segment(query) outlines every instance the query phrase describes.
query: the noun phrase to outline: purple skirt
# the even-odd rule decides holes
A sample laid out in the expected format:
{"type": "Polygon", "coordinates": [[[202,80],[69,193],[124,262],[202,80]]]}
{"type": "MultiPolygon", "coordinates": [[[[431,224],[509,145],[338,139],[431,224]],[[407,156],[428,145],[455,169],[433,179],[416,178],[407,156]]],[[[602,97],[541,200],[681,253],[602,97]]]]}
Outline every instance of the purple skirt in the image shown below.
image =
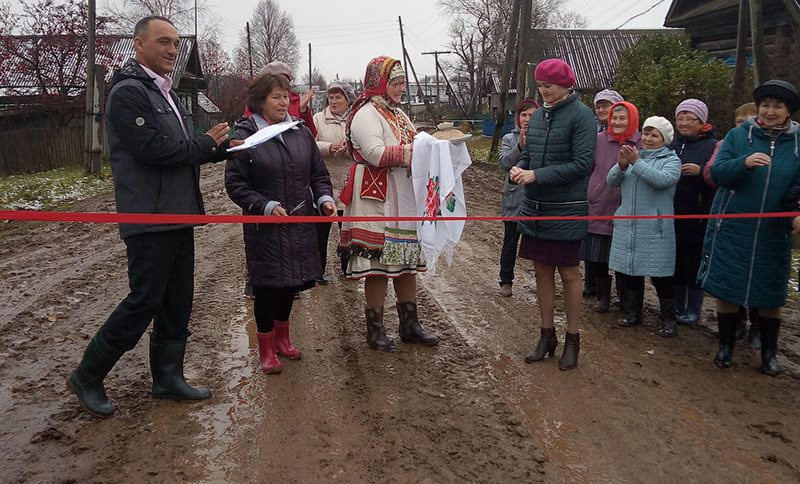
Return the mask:
{"type": "Polygon", "coordinates": [[[575,241],[556,241],[533,238],[523,234],[521,240],[519,255],[521,257],[544,265],[568,267],[569,266],[578,266],[580,263],[581,250],[583,241],[579,240],[575,241]]]}

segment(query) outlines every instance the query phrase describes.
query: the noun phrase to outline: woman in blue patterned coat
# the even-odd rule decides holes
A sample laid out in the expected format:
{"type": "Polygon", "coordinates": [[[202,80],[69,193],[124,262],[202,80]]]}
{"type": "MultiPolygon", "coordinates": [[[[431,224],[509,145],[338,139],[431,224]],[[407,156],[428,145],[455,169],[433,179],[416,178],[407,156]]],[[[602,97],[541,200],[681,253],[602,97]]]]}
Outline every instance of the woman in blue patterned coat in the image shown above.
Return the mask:
{"type": "MultiPolygon", "coordinates": [[[[702,259],[698,278],[704,290],[716,298],[719,333],[719,350],[714,363],[721,368],[730,367],[735,340],[739,305],[758,309],[761,334],[762,373],[776,376],[780,370],[776,357],[782,307],[786,301],[791,249],[791,226],[785,218],[737,218],[733,219],[710,219],[705,237],[702,259]]],[[[759,114],[727,133],[711,171],[712,179],[719,187],[712,206],[711,214],[758,213],[780,212],[786,209],[782,204],[790,194],[789,209],[797,210],[796,187],[800,164],[800,125],[789,118],[791,114],[800,110],[800,98],[795,87],[785,81],[771,80],[755,89],[754,94],[759,114]]]]}
{"type": "MultiPolygon", "coordinates": [[[[674,288],[671,280],[675,267],[675,232],[673,219],[649,219],[622,219],[614,221],[609,267],[624,275],[624,285],[626,317],[620,324],[627,327],[641,325],[644,293],[644,277],[649,276],[656,289],[660,303],[660,327],[657,333],[663,337],[676,336],[674,288]]],[[[621,188],[622,202],[615,215],[674,215],[673,199],[676,186],[681,174],[681,163],[675,152],[666,146],[671,139],[674,131],[672,126],[666,118],[654,116],[644,121],[642,133],[642,151],[630,145],[621,146],[618,164],[613,166],[607,176],[608,185],[621,188]]]]}

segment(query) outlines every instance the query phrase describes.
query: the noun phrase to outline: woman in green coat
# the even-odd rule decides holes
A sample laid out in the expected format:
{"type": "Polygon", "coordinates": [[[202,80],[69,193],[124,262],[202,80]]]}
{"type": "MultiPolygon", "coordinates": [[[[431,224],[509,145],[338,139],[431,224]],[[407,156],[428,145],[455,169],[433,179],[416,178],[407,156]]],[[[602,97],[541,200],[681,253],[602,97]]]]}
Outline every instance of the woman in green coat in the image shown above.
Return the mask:
{"type": "MultiPolygon", "coordinates": [[[[773,377],[781,371],[776,358],[782,307],[786,301],[791,249],[791,224],[784,218],[727,218],[709,220],[698,278],[704,290],[716,298],[719,332],[719,350],[714,363],[721,368],[730,367],[734,347],[739,305],[758,309],[761,327],[762,372],[773,377]]],[[[728,133],[711,170],[712,179],[719,187],[711,210],[711,214],[760,213],[780,212],[794,180],[798,177],[800,165],[800,125],[790,119],[790,115],[800,109],[800,98],[795,87],[785,81],[771,80],[755,89],[754,96],[759,113],[728,133]]],[[[797,199],[792,203],[797,211],[797,199]]]]}
{"type": "MultiPolygon", "coordinates": [[[[575,82],[575,74],[569,65],[558,59],[548,59],[537,65],[535,73],[538,90],[544,101],[544,106],[534,113],[529,124],[525,147],[521,160],[509,173],[512,182],[525,185],[525,195],[520,212],[520,216],[588,216],[587,186],[593,164],[596,141],[596,123],[592,111],[578,100],[578,94],[571,89],[575,82]]],[[[584,220],[522,221],[518,226],[522,236],[519,256],[534,261],[537,294],[541,318],[541,337],[536,347],[526,358],[526,362],[539,361],[554,354],[558,343],[554,327],[555,283],[555,270],[559,272],[563,284],[567,329],[563,353],[558,365],[563,371],[577,366],[580,342],[578,330],[582,301],[582,284],[579,266],[582,242],[587,236],[588,223],[584,220]]]]}

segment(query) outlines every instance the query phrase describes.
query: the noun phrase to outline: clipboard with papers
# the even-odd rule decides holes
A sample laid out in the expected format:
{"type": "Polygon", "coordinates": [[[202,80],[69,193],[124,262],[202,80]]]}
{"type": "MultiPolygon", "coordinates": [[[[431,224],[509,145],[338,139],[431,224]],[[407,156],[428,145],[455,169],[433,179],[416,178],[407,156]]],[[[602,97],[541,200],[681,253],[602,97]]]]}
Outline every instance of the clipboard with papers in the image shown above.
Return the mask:
{"type": "Polygon", "coordinates": [[[298,125],[302,121],[288,121],[267,126],[259,130],[244,140],[244,143],[238,146],[229,148],[226,152],[235,152],[253,148],[269,140],[298,125]]]}

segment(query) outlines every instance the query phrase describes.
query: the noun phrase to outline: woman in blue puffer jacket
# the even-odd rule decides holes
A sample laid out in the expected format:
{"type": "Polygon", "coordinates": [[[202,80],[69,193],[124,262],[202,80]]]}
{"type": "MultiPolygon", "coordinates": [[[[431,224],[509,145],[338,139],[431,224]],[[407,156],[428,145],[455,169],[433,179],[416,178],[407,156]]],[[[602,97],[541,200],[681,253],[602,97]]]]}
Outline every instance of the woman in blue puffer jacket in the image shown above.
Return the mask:
{"type": "MultiPolygon", "coordinates": [[[[676,335],[674,291],[671,278],[675,270],[676,246],[674,222],[668,218],[618,219],[614,221],[609,267],[623,275],[626,317],[620,324],[626,327],[641,325],[644,296],[644,277],[649,276],[656,289],[660,304],[660,327],[657,333],[663,337],[672,337],[676,335]]],[[[642,150],[638,151],[632,146],[621,146],[619,162],[611,168],[607,176],[608,186],[621,188],[622,202],[615,215],[646,216],[670,216],[674,214],[673,200],[681,172],[681,163],[674,151],[667,146],[674,133],[672,125],[663,117],[653,116],[644,121],[642,132],[642,150]]]]}
{"type": "MultiPolygon", "coordinates": [[[[714,363],[721,368],[728,368],[731,363],[738,319],[738,305],[758,309],[761,331],[762,373],[776,376],[780,370],[777,360],[777,342],[781,319],[781,308],[786,302],[791,250],[791,225],[783,218],[727,218],[709,220],[698,278],[704,290],[716,298],[719,333],[719,350],[714,363]]],[[[712,179],[719,187],[711,209],[712,214],[739,214],[781,212],[787,195],[796,193],[791,187],[800,173],[800,125],[790,119],[791,114],[800,110],[800,97],[794,86],[782,80],[769,80],[754,90],[754,96],[758,109],[758,114],[727,134],[711,171],[712,179]]],[[[797,210],[797,199],[788,201],[797,210]]]]}

